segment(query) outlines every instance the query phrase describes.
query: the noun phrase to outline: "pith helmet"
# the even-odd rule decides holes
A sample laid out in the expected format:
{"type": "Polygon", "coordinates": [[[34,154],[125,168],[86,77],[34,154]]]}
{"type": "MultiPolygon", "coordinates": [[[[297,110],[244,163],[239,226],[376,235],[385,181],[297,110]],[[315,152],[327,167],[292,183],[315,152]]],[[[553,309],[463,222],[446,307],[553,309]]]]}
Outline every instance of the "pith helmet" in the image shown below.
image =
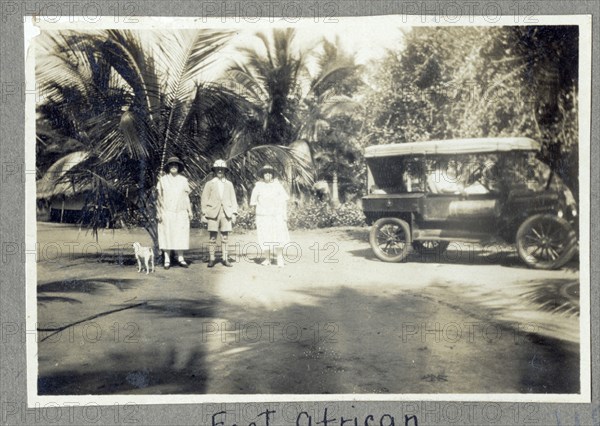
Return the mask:
{"type": "Polygon", "coordinates": [[[224,161],[225,160],[219,159],[215,161],[212,167],[213,170],[220,169],[226,169],[228,168],[226,162],[224,161]]]}

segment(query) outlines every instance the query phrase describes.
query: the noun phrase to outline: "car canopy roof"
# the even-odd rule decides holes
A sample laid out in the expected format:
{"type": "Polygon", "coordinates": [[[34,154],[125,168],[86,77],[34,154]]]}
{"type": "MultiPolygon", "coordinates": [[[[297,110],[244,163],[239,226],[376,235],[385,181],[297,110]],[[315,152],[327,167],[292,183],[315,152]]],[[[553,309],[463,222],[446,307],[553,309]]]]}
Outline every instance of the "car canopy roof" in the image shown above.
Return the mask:
{"type": "Polygon", "coordinates": [[[498,152],[519,151],[540,151],[540,144],[532,139],[523,137],[508,137],[506,138],[485,138],[442,140],[434,141],[402,143],[370,146],[365,148],[365,157],[370,158],[411,155],[437,155],[468,154],[498,152]]]}

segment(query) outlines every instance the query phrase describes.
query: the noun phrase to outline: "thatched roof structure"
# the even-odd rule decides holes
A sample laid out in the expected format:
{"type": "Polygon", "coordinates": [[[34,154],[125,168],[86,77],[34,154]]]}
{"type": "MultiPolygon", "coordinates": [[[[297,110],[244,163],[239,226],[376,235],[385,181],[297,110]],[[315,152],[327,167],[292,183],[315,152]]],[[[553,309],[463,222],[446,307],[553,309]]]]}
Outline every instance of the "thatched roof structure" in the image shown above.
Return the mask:
{"type": "Polygon", "coordinates": [[[36,182],[37,189],[36,191],[38,199],[49,199],[56,196],[61,195],[69,197],[80,193],[86,189],[89,185],[75,183],[65,175],[74,167],[87,159],[90,155],[85,151],[76,151],[63,157],[50,166],[42,178],[36,182]]]}

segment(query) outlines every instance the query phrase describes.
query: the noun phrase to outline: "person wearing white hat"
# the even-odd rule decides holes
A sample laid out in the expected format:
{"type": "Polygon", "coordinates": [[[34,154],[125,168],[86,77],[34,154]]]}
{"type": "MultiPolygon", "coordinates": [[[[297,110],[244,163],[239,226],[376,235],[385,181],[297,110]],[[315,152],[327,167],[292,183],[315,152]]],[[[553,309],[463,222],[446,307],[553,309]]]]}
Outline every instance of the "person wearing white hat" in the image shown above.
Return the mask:
{"type": "Polygon", "coordinates": [[[224,160],[218,159],[213,165],[213,171],[216,176],[206,184],[203,190],[201,199],[202,221],[208,223],[209,239],[209,258],[208,267],[211,268],[216,264],[216,242],[218,234],[221,233],[222,261],[223,265],[229,267],[234,266],[229,262],[228,253],[228,236],[231,231],[238,212],[238,206],[235,191],[232,182],[225,177],[225,172],[228,166],[224,160]]]}
{"type": "Polygon", "coordinates": [[[259,170],[258,175],[263,179],[257,182],[251,194],[250,205],[255,207],[257,234],[258,242],[262,250],[266,250],[266,258],[261,264],[267,266],[271,264],[271,249],[274,248],[276,253],[278,267],[284,267],[283,249],[290,239],[287,224],[287,202],[289,197],[283,186],[277,178],[273,167],[269,165],[265,165],[259,170]]]}
{"type": "Polygon", "coordinates": [[[188,179],[180,174],[184,167],[183,162],[177,157],[170,157],[167,161],[165,167],[166,174],[160,177],[157,185],[158,197],[157,215],[158,223],[158,234],[159,248],[164,252],[164,269],[170,269],[170,250],[176,250],[177,260],[180,266],[187,269],[188,265],[183,256],[183,251],[189,249],[190,222],[193,216],[189,195],[190,191],[188,179]]]}

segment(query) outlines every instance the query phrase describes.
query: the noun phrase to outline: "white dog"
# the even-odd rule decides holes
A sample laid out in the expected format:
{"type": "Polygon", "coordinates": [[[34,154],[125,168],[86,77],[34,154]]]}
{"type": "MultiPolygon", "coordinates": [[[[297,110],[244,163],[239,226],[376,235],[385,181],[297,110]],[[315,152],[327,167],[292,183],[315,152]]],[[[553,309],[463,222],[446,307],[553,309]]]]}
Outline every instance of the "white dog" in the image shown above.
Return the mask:
{"type": "Polygon", "coordinates": [[[143,259],[145,265],[146,271],[147,275],[150,271],[149,265],[151,264],[152,268],[151,272],[155,272],[154,261],[154,253],[152,247],[144,247],[138,242],[134,242],[133,246],[138,266],[138,272],[142,272],[142,265],[141,260],[143,259]]]}

